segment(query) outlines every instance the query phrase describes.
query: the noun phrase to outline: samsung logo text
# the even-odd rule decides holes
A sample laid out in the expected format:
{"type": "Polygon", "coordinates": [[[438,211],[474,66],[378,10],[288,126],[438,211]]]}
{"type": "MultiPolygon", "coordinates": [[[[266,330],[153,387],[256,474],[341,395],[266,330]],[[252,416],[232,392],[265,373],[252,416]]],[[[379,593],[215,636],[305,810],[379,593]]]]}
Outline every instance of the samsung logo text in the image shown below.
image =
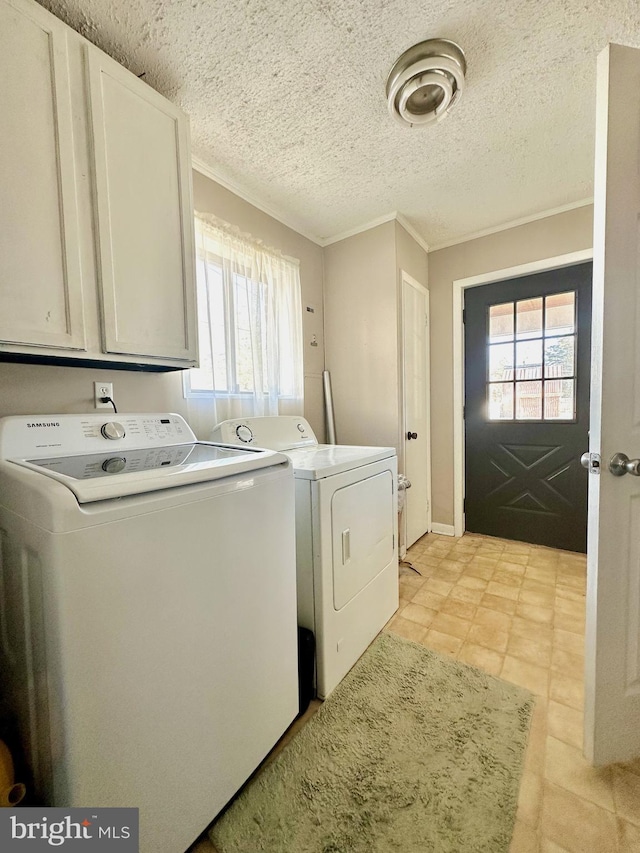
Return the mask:
{"type": "Polygon", "coordinates": [[[57,427],[61,426],[59,422],[37,422],[31,423],[27,422],[27,428],[31,428],[38,427],[36,428],[49,427],[57,427]]]}

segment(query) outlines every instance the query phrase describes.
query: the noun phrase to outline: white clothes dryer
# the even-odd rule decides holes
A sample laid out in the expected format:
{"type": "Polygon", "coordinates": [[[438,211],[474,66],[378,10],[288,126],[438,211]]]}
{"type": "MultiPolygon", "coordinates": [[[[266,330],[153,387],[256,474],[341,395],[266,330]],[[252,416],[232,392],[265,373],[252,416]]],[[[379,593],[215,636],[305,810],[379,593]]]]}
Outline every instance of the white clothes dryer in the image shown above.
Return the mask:
{"type": "Polygon", "coordinates": [[[236,445],[261,447],[286,453],[293,462],[295,482],[298,624],[313,631],[316,643],[316,683],[318,696],[325,699],[342,679],[397,609],[399,604],[397,530],[397,456],[393,447],[319,445],[309,422],[297,415],[226,420],[212,430],[211,440],[236,445]]]}
{"type": "Polygon", "coordinates": [[[177,414],[118,414],[114,420],[95,414],[10,417],[0,420],[0,666],[3,696],[16,718],[36,802],[61,807],[126,806],[140,808],[140,853],[177,853],[186,849],[239,789],[296,716],[298,710],[293,475],[287,456],[199,442],[183,419],[177,414]]]}

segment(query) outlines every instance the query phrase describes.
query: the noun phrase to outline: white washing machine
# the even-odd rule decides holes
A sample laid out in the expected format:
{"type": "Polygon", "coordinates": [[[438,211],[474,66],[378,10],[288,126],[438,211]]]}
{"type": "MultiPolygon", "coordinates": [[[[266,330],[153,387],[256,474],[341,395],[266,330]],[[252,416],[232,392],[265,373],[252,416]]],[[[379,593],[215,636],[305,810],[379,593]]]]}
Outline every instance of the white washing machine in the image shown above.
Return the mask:
{"type": "Polygon", "coordinates": [[[319,444],[308,422],[297,415],[226,420],[213,429],[212,440],[236,445],[265,447],[286,453],[293,462],[296,494],[296,545],[299,624],[313,631],[316,639],[317,694],[325,699],[350,669],[398,607],[397,498],[397,461],[395,448],[319,444]]]}
{"type": "Polygon", "coordinates": [[[140,808],[141,852],[182,853],[207,826],[258,765],[298,713],[293,473],[289,459],[281,454],[199,443],[181,416],[173,414],[119,414],[117,422],[94,414],[4,418],[0,422],[0,646],[1,688],[17,720],[38,801],[59,807],[127,806],[140,808]]]}

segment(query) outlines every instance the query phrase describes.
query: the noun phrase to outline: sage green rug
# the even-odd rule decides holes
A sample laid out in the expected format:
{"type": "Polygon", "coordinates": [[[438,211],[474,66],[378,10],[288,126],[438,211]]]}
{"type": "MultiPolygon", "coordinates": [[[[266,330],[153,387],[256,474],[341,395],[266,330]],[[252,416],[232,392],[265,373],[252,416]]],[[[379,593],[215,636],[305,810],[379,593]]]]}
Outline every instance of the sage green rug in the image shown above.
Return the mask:
{"type": "Polygon", "coordinates": [[[389,633],[378,637],[342,683],[277,758],[254,777],[210,830],[210,838],[220,853],[469,853],[507,853],[512,835],[522,766],[533,702],[531,693],[389,633]]]}

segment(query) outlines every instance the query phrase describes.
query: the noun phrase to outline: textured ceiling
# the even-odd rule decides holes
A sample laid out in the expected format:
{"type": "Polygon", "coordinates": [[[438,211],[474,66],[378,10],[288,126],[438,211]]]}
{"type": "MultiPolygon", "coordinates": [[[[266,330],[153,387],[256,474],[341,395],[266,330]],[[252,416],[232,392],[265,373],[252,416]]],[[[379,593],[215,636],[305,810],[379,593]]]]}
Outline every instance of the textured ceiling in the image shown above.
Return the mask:
{"type": "Polygon", "coordinates": [[[431,246],[590,197],[592,189],[596,56],[609,40],[640,47],[640,2],[634,0],[377,0],[62,0],[39,0],[47,8],[146,81],[190,114],[193,152],[223,178],[306,233],[325,240],[397,210],[431,246]],[[468,63],[467,86],[458,107],[439,125],[411,129],[400,126],[388,116],[384,92],[387,73],[401,51],[426,37],[450,37],[464,48],[468,63]]]}

